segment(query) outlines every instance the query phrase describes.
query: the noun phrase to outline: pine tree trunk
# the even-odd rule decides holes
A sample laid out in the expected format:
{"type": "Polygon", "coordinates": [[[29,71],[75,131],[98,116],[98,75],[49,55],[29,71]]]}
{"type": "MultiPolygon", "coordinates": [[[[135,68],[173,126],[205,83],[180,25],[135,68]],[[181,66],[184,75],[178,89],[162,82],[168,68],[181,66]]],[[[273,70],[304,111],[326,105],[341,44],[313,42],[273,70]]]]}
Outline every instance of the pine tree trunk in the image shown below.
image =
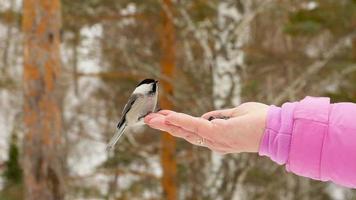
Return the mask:
{"type": "Polygon", "coordinates": [[[24,168],[25,198],[28,200],[57,200],[64,199],[63,174],[63,169],[61,159],[61,113],[58,100],[58,82],[61,64],[60,59],[60,40],[61,18],[60,0],[24,0],[23,5],[23,14],[22,25],[24,36],[24,74],[23,78],[24,88],[24,121],[25,127],[24,150],[24,168]]]}
{"type": "Polygon", "coordinates": [[[352,40],[352,56],[355,61],[356,59],[356,36],[354,36],[354,38],[352,40]]]}
{"type": "MultiPolygon", "coordinates": [[[[173,79],[173,74],[175,67],[175,32],[173,24],[171,17],[172,13],[172,4],[171,0],[164,0],[163,3],[161,16],[163,21],[160,39],[161,41],[161,71],[164,76],[173,79]]],[[[173,136],[167,133],[163,133],[161,137],[161,163],[163,170],[162,185],[164,194],[164,199],[169,200],[177,200],[177,181],[176,177],[177,169],[175,156],[176,142],[173,136]]],[[[173,94],[173,88],[171,84],[165,80],[161,80],[163,91],[163,95],[160,95],[160,103],[163,109],[172,109],[173,105],[171,101],[166,97],[173,94]]]]}

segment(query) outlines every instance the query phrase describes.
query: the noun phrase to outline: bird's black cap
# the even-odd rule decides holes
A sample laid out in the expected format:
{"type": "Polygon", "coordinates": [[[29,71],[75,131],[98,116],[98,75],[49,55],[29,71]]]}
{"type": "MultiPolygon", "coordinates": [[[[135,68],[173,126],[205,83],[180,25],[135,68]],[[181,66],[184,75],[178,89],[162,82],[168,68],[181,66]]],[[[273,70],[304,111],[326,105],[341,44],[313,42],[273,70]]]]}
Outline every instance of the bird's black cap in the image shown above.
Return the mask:
{"type": "Polygon", "coordinates": [[[159,81],[157,81],[153,79],[144,79],[144,80],[140,82],[137,86],[139,86],[143,84],[157,83],[159,81]]]}

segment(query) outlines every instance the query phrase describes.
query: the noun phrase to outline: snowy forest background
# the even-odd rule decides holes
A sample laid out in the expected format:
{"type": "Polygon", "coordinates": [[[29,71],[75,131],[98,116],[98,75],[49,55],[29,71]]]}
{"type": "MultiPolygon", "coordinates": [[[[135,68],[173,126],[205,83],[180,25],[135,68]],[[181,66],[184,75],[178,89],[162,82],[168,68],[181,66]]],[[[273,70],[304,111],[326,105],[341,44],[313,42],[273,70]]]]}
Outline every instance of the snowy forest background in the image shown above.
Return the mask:
{"type": "Polygon", "coordinates": [[[191,114],[197,116],[214,109],[232,107],[247,101],[256,101],[280,106],[283,102],[299,100],[305,96],[330,96],[333,102],[347,101],[356,103],[356,0],[350,0],[188,0],[81,0],[0,0],[0,142],[1,200],[40,199],[152,199],[217,200],[296,199],[300,200],[317,199],[356,199],[356,191],[334,185],[295,176],[266,158],[261,158],[254,154],[218,155],[204,148],[193,146],[184,141],[148,128],[134,130],[125,136],[112,154],[105,151],[106,143],[113,134],[122,109],[129,95],[139,80],[146,77],[161,79],[161,107],[191,114]],[[36,102],[37,87],[42,88],[48,96],[36,102]],[[31,123],[44,125],[32,128],[31,123]]]}

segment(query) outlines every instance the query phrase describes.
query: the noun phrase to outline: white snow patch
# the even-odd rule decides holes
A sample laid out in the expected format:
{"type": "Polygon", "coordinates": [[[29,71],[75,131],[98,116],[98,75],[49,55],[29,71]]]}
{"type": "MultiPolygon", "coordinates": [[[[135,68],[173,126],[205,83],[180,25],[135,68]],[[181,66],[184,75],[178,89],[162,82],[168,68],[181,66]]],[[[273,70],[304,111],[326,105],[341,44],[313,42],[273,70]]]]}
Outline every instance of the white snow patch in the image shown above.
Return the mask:
{"type": "Polygon", "coordinates": [[[90,27],[85,27],[81,29],[80,33],[82,38],[86,38],[84,40],[83,39],[79,48],[79,63],[78,70],[81,72],[87,73],[92,72],[99,72],[100,70],[100,56],[101,52],[100,47],[100,39],[102,36],[102,30],[103,32],[102,25],[98,24],[90,27]]]}
{"type": "Polygon", "coordinates": [[[126,6],[127,7],[123,9],[119,12],[123,15],[128,15],[136,13],[137,9],[135,4],[134,3],[130,3],[126,6]]]}
{"type": "Polygon", "coordinates": [[[313,1],[308,1],[310,2],[307,2],[303,4],[302,5],[303,8],[308,10],[312,10],[316,9],[319,5],[317,2],[313,1]]]}
{"type": "Polygon", "coordinates": [[[68,159],[68,163],[74,173],[80,176],[84,176],[87,175],[92,174],[97,166],[104,162],[107,158],[107,154],[105,152],[106,143],[97,142],[89,140],[83,138],[81,142],[77,144],[75,150],[82,153],[85,152],[85,154],[86,155],[69,157],[68,159]]]}

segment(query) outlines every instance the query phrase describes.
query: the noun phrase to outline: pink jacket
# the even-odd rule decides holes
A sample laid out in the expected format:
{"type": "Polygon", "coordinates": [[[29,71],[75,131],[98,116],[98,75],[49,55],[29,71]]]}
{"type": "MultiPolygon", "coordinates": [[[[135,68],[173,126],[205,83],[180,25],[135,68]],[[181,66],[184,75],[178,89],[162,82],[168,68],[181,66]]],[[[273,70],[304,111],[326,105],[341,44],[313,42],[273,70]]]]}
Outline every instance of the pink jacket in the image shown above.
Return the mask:
{"type": "Polygon", "coordinates": [[[325,181],[332,181],[338,184],[349,187],[356,188],[356,104],[350,103],[342,103],[330,104],[329,98],[324,98],[307,97],[300,102],[288,103],[283,104],[282,107],[271,106],[268,113],[267,124],[260,146],[259,154],[270,157],[271,159],[279,164],[286,164],[286,169],[296,174],[314,179],[325,181]]]}

